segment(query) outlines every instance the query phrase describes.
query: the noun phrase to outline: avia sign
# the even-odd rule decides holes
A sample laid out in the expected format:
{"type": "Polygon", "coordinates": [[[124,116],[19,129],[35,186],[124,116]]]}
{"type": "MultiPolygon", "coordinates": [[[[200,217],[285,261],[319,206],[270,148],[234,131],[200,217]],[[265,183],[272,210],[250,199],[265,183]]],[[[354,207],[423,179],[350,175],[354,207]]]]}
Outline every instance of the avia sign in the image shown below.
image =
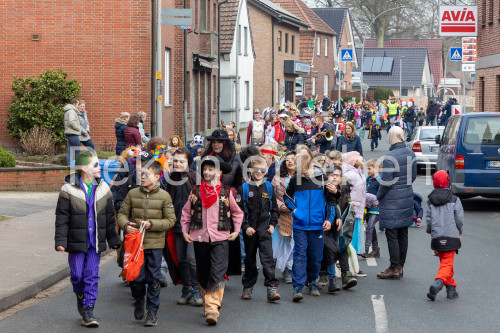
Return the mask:
{"type": "Polygon", "coordinates": [[[477,6],[440,6],[440,23],[439,36],[477,36],[477,6]]]}

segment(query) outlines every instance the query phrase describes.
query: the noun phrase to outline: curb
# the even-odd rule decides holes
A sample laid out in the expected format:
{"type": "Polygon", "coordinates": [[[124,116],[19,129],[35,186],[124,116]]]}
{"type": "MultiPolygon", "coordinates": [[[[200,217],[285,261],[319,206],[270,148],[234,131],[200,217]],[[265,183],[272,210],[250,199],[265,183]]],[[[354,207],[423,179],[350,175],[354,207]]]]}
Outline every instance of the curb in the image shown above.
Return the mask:
{"type": "MultiPolygon", "coordinates": [[[[70,269],[68,264],[62,264],[54,268],[50,269],[48,273],[37,281],[29,281],[27,286],[23,288],[21,287],[16,289],[12,294],[0,299],[0,313],[23,302],[34,297],[39,293],[66,278],[70,275],[70,269]]],[[[101,253],[101,258],[115,250],[108,249],[101,253]]]]}

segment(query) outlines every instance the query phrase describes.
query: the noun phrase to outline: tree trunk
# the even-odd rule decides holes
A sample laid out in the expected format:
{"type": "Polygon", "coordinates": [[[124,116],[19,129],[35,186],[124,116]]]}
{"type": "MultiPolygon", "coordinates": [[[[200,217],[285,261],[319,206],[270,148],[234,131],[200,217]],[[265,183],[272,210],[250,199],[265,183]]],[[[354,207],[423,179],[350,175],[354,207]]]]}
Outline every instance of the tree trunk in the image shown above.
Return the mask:
{"type": "Polygon", "coordinates": [[[376,34],[376,38],[377,48],[383,48],[384,46],[384,37],[386,32],[387,26],[387,22],[386,18],[382,17],[379,17],[376,22],[375,28],[376,34]]]}

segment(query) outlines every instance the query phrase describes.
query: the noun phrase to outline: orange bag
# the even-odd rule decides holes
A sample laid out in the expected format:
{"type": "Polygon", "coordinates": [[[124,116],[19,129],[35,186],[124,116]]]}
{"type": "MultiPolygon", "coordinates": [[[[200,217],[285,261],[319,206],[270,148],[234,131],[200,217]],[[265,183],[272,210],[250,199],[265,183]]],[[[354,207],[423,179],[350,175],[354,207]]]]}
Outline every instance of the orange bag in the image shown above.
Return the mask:
{"type": "Polygon", "coordinates": [[[279,218],[278,226],[280,227],[279,231],[280,235],[287,237],[291,236],[292,234],[293,224],[293,220],[291,215],[282,213],[279,218]]]}
{"type": "Polygon", "coordinates": [[[139,276],[141,267],[144,263],[143,240],[144,240],[145,228],[143,223],[138,231],[132,234],[125,234],[124,249],[125,251],[124,256],[123,273],[126,281],[130,282],[135,280],[139,276]]]}

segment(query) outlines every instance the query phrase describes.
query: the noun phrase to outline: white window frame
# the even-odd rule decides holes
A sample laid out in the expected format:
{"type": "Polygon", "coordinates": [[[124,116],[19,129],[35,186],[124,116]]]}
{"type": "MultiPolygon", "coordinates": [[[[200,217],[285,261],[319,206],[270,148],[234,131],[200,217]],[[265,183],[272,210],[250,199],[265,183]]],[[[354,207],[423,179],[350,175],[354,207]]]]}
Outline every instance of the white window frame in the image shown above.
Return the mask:
{"type": "Polygon", "coordinates": [[[244,29],[244,55],[247,56],[248,54],[248,27],[245,26],[244,29]]]}
{"type": "Polygon", "coordinates": [[[240,56],[242,53],[243,43],[242,38],[242,34],[243,34],[241,25],[239,25],[238,28],[239,32],[238,30],[239,42],[239,48],[238,52],[240,56]]]}
{"type": "Polygon", "coordinates": [[[280,104],[280,80],[278,79],[276,79],[275,84],[275,104],[280,104]]]}
{"type": "Polygon", "coordinates": [[[249,109],[250,107],[250,83],[249,81],[245,81],[244,83],[245,91],[245,109],[249,109]]]}
{"type": "Polygon", "coordinates": [[[164,100],[165,106],[169,106],[170,104],[170,54],[171,50],[169,49],[165,49],[165,53],[164,82],[164,100]]]}
{"type": "Polygon", "coordinates": [[[321,40],[318,36],[317,41],[317,56],[320,56],[321,52],[321,40]]]}
{"type": "Polygon", "coordinates": [[[325,46],[325,57],[328,57],[328,39],[325,38],[324,42],[325,46]]]}
{"type": "Polygon", "coordinates": [[[314,96],[316,95],[316,77],[312,77],[311,80],[311,95],[314,96]]]}
{"type": "Polygon", "coordinates": [[[323,93],[324,96],[328,96],[328,86],[329,82],[328,84],[329,79],[328,75],[324,75],[324,79],[323,86],[324,86],[323,93]]]}

